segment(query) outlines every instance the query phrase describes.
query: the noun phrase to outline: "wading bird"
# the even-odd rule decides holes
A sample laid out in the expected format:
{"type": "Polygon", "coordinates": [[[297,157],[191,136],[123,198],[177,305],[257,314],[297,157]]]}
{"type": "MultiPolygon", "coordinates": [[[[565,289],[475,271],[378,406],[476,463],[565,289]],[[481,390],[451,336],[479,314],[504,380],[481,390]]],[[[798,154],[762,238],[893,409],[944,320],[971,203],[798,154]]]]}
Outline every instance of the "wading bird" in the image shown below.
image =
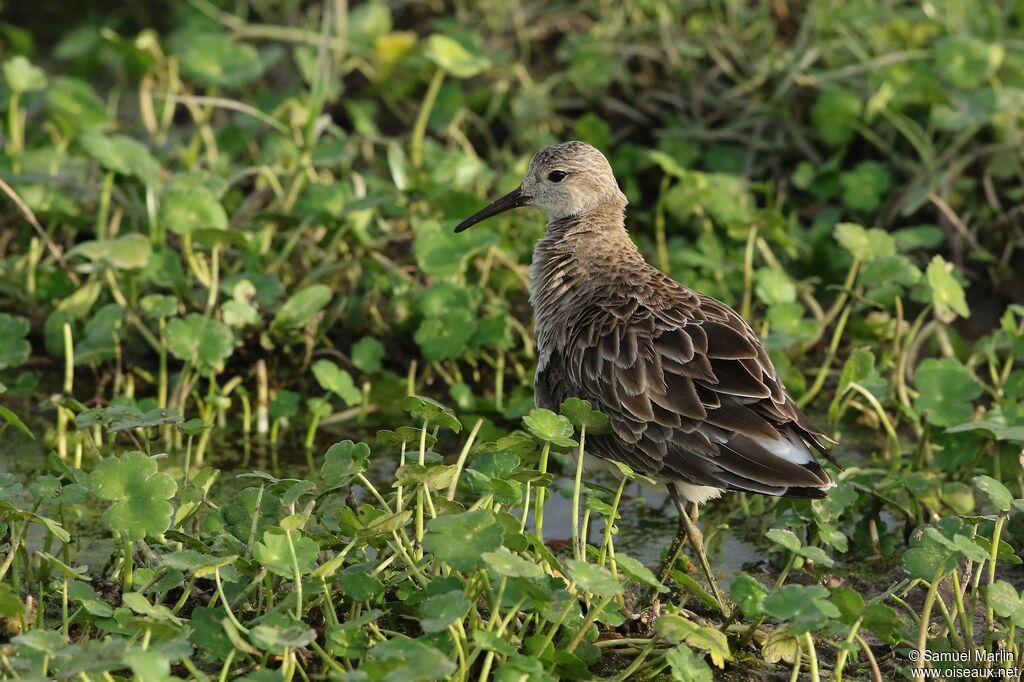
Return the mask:
{"type": "Polygon", "coordinates": [[[759,339],[742,317],[726,304],[681,285],[647,263],[629,237],[624,222],[627,202],[603,153],[587,143],[571,141],[537,151],[520,186],[459,224],[456,233],[514,207],[533,206],[548,214],[547,231],[535,246],[530,271],[530,300],[535,312],[538,362],[535,380],[536,405],[554,410],[569,396],[587,400],[610,418],[612,433],[586,439],[588,454],[621,462],[663,483],[679,513],[680,528],[661,575],[673,564],[686,538],[690,541],[717,601],[725,607],[706,556],[696,523],[697,505],[730,490],[805,498],[822,498],[835,482],[816,460],[812,448],[834,462],[821,442],[829,439],[807,419],[786,390],[759,339]]]}

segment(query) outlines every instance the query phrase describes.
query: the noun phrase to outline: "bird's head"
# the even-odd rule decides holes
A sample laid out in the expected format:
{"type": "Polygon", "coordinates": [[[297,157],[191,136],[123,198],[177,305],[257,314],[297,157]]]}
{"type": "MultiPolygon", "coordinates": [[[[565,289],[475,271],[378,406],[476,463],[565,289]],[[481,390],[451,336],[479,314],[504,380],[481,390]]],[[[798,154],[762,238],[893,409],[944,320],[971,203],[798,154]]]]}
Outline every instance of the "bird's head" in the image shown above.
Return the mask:
{"type": "Polygon", "coordinates": [[[455,231],[460,232],[479,222],[503,212],[521,206],[531,206],[541,209],[552,219],[584,214],[599,206],[612,205],[624,207],[627,202],[615,179],[610,165],[604,155],[592,145],[578,141],[570,141],[542,149],[534,155],[527,173],[520,186],[456,226],[455,231]]]}

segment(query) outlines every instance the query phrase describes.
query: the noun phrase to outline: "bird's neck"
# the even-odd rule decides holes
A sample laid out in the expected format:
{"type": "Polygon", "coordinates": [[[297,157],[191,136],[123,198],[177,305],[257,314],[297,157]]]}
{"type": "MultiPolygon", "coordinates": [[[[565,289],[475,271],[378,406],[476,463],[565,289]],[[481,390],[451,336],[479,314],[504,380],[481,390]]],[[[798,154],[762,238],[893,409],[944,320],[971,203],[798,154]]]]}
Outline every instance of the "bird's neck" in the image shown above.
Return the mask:
{"type": "Polygon", "coordinates": [[[562,336],[570,332],[572,323],[593,303],[592,297],[602,295],[606,283],[611,285],[623,268],[643,264],[644,260],[626,231],[624,221],[624,206],[610,203],[579,215],[549,220],[546,232],[535,247],[530,270],[530,299],[535,315],[539,349],[542,354],[564,343],[562,336]]]}

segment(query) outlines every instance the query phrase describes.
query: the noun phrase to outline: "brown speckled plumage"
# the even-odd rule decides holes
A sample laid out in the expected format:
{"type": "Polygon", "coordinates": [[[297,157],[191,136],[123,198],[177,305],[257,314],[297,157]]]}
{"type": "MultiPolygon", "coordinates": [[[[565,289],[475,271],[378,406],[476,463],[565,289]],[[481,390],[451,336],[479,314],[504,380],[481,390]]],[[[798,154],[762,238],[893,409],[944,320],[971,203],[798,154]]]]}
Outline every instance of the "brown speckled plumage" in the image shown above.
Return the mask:
{"type": "Polygon", "coordinates": [[[568,397],[585,398],[610,418],[613,433],[587,439],[589,453],[618,461],[667,483],[676,483],[683,496],[699,501],[709,495],[692,489],[738,490],[775,495],[821,498],[834,482],[813,456],[811,448],[829,456],[820,442],[826,437],[803,414],[787,392],[757,336],[737,313],[720,301],[682,286],[647,263],[628,236],[624,223],[625,200],[603,155],[587,143],[569,142],[538,151],[520,188],[459,226],[458,230],[513,206],[533,205],[550,216],[546,232],[535,248],[530,272],[531,300],[536,318],[538,357],[535,392],[537,405],[554,410],[568,397]]]}

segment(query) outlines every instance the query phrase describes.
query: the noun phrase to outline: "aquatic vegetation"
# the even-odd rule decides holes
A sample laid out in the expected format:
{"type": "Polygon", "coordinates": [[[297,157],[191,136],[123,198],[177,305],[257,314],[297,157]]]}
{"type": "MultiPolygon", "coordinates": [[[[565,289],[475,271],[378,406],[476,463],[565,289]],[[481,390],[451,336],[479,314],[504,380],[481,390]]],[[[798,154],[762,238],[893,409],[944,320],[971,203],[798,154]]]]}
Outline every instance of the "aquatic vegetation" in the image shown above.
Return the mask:
{"type": "Polygon", "coordinates": [[[1021,302],[1020,18],[999,3],[933,2],[926,6],[811,2],[800,13],[786,3],[624,3],[607,11],[582,3],[456,3],[440,16],[432,6],[293,2],[228,5],[192,0],[158,17],[147,7],[54,19],[21,4],[0,26],[0,192],[0,674],[10,677],[188,679],[731,679],[790,674],[811,679],[905,679],[934,653],[934,669],[1022,666],[1021,536],[1024,531],[1024,307],[1021,302]],[[727,619],[684,555],[662,581],[651,571],[668,542],[659,509],[639,493],[642,475],[618,466],[619,477],[586,474],[574,458],[607,423],[582,400],[541,411],[532,404],[535,352],[525,286],[526,266],[544,220],[524,210],[455,236],[456,222],[517,182],[538,145],[582,138],[606,152],[631,204],[629,230],[649,260],[677,279],[732,304],[752,323],[798,403],[838,440],[838,486],[820,502],[732,495],[704,509],[713,567],[744,542],[751,560],[718,576],[733,606],[727,619]]]}

